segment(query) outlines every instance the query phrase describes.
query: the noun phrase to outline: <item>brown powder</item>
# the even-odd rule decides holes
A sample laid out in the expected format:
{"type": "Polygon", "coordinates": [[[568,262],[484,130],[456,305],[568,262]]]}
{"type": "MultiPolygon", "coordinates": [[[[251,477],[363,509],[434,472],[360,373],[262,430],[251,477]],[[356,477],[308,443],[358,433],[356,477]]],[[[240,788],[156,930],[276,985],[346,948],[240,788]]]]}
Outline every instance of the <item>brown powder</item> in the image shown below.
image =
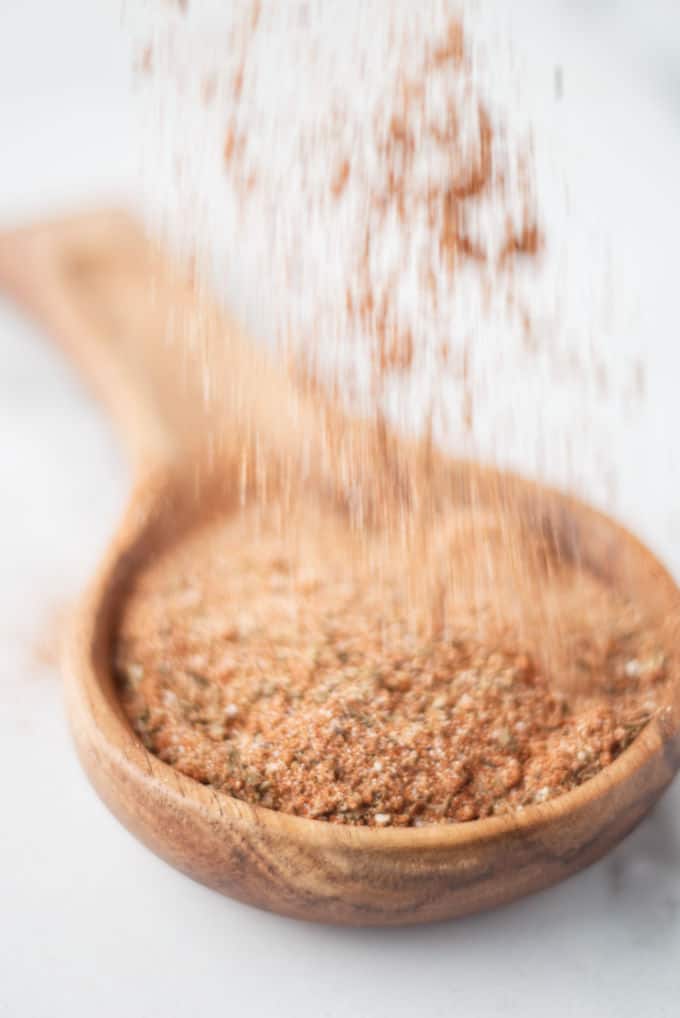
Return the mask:
{"type": "Polygon", "coordinates": [[[350,173],[350,163],[349,159],[343,159],[338,168],[331,184],[331,190],[335,198],[339,199],[344,191],[348,181],[350,173]]]}
{"type": "Polygon", "coordinates": [[[590,778],[624,751],[655,710],[666,675],[666,660],[651,626],[635,606],[569,564],[558,561],[545,541],[513,533],[490,517],[475,524],[478,539],[485,533],[486,562],[470,554],[470,513],[451,516],[446,549],[458,579],[444,625],[429,610],[413,615],[412,578],[429,563],[417,562],[413,573],[378,540],[350,534],[341,517],[311,501],[284,511],[274,500],[212,521],[176,542],[138,575],[124,607],[116,651],[116,666],[125,711],[148,749],[192,778],[242,799],[293,814],[336,822],[385,826],[473,820],[550,799],[590,778]],[[568,691],[539,665],[546,604],[562,626],[561,655],[553,667],[578,673],[568,691]],[[519,571],[522,575],[525,640],[519,642],[515,604],[519,571]],[[543,594],[532,619],[527,583],[543,594]]]}
{"type": "MultiPolygon", "coordinates": [[[[627,747],[655,710],[668,672],[661,639],[639,608],[603,585],[540,535],[530,534],[516,506],[459,510],[440,504],[431,415],[414,457],[390,435],[382,401],[393,377],[407,379],[421,366],[427,323],[467,273],[475,273],[489,299],[501,293],[508,315],[516,317],[527,357],[538,348],[530,311],[517,301],[513,283],[516,264],[538,257],[544,244],[533,199],[530,150],[510,158],[501,125],[478,93],[462,27],[454,18],[441,38],[426,44],[415,70],[399,72],[368,126],[368,159],[347,128],[348,116],[340,103],[329,110],[327,130],[300,137],[298,194],[312,219],[319,193],[306,189],[307,146],[330,157],[322,200],[343,212],[359,194],[361,206],[351,264],[332,300],[340,302],[348,335],[360,336],[370,350],[373,441],[353,448],[345,437],[346,419],[333,417],[327,441],[346,496],[340,513],[300,494],[299,474],[284,503],[271,493],[181,539],[137,575],[122,613],[115,657],[123,704],[135,729],[151,751],[184,773],[229,794],[279,810],[336,822],[389,826],[475,819],[545,801],[589,779],[627,747]],[[405,311],[400,295],[415,266],[423,304],[405,311]],[[501,230],[482,230],[480,212],[495,209],[501,230]],[[447,100],[435,110],[430,101],[435,90],[447,100]]],[[[221,157],[227,181],[243,206],[271,198],[266,168],[252,153],[258,127],[249,47],[266,16],[258,4],[244,5],[244,18],[231,35],[236,64],[201,81],[200,100],[209,107],[218,95],[230,99],[221,157]]],[[[476,431],[475,336],[467,332],[436,339],[437,364],[460,385],[460,433],[476,431]]],[[[314,357],[324,299],[321,295],[303,370],[310,399],[320,390],[314,357]]],[[[332,377],[331,396],[346,397],[353,379],[332,377]]],[[[564,361],[576,376],[585,370],[568,351],[564,361]]],[[[319,395],[319,431],[327,427],[319,395]]]]}
{"type": "MultiPolygon", "coordinates": [[[[387,89],[387,98],[373,115],[373,127],[368,143],[370,158],[356,167],[356,183],[363,199],[363,234],[345,286],[346,336],[359,335],[369,350],[373,375],[371,397],[376,407],[382,402],[389,381],[395,376],[408,376],[415,368],[423,310],[436,310],[442,292],[451,293],[463,271],[471,267],[493,287],[512,286],[508,273],[517,258],[537,258],[542,248],[543,238],[538,225],[530,173],[530,153],[520,148],[513,167],[503,142],[502,125],[496,123],[478,91],[462,25],[458,18],[451,18],[441,37],[424,44],[421,63],[414,73],[399,72],[387,89]],[[402,289],[414,262],[423,281],[423,306],[416,317],[402,309],[402,289]],[[485,207],[497,207],[505,221],[502,237],[478,235],[478,212],[485,207]],[[516,179],[522,191],[524,210],[522,223],[514,222],[508,179],[516,179]],[[384,256],[387,235],[394,247],[391,270],[385,271],[384,256]],[[432,98],[436,89],[447,99],[443,111],[432,98]],[[416,238],[413,226],[418,222],[425,231],[416,238]],[[427,151],[430,167],[423,167],[423,151],[427,151]]],[[[253,100],[244,83],[254,36],[261,27],[259,4],[251,17],[245,4],[240,26],[234,33],[240,55],[222,155],[230,186],[243,204],[267,197],[258,192],[254,158],[246,124],[257,119],[250,106],[253,100]]],[[[329,193],[338,204],[346,197],[356,151],[356,137],[344,137],[349,118],[341,103],[332,105],[328,140],[329,193]]],[[[461,400],[467,431],[473,430],[471,383],[469,376],[462,385],[461,400]]],[[[308,375],[316,370],[317,345],[313,331],[306,339],[302,355],[308,375]]],[[[300,165],[321,140],[313,133],[300,139],[300,165]]],[[[308,198],[311,212],[316,210],[317,197],[311,189],[308,198]]],[[[347,376],[344,380],[345,397],[353,385],[347,376]]],[[[295,346],[300,337],[283,337],[295,346]]]]}
{"type": "Polygon", "coordinates": [[[201,91],[201,97],[204,106],[209,107],[213,104],[217,94],[218,88],[218,77],[213,73],[207,75],[202,82],[201,91]]]}
{"type": "MultiPolygon", "coordinates": [[[[585,351],[585,333],[601,331],[601,322],[573,325],[561,306],[562,292],[532,300],[526,284],[535,276],[539,295],[561,257],[561,237],[548,237],[535,194],[535,157],[529,133],[517,125],[506,101],[513,81],[495,90],[494,53],[467,32],[476,16],[463,26],[456,3],[433,4],[412,18],[405,5],[385,5],[369,15],[377,37],[390,39],[389,58],[371,61],[360,2],[343,8],[340,58],[333,64],[333,25],[328,6],[294,2],[278,5],[242,0],[225,8],[217,38],[212,20],[171,18],[154,60],[154,74],[173,101],[161,103],[164,138],[179,154],[177,183],[189,223],[219,223],[223,211],[230,237],[213,235],[213,247],[236,243],[257,256],[251,278],[271,281],[273,300],[266,302],[257,285],[241,279],[232,259],[218,265],[226,294],[258,338],[277,343],[303,363],[303,372],[339,389],[346,406],[363,414],[377,409],[396,425],[420,428],[432,417],[437,438],[458,454],[525,464],[526,471],[543,472],[554,462],[567,462],[581,432],[556,433],[557,448],[549,463],[539,440],[521,445],[510,401],[494,392],[486,353],[495,345],[504,373],[521,387],[541,378],[561,392],[569,388],[582,420],[599,417],[592,434],[607,426],[599,412],[603,405],[629,414],[642,397],[624,371],[625,357],[607,366],[596,341],[585,351]],[[185,117],[173,119],[175,98],[192,101],[211,107],[210,125],[200,143],[184,136],[185,117]],[[224,188],[205,189],[205,170],[223,172],[224,188]],[[272,90],[280,69],[281,89],[272,90]],[[278,73],[270,74],[272,52],[278,73]],[[583,345],[577,364],[572,352],[583,345]],[[330,64],[327,75],[313,72],[330,64]]],[[[591,440],[577,472],[596,475],[593,491],[604,475],[591,440]]],[[[570,274],[560,271],[557,286],[572,287],[570,274]]],[[[183,224],[180,233],[191,243],[192,225],[183,224]]],[[[550,429],[553,411],[538,409],[550,429]]],[[[580,476],[556,481],[582,484],[580,476]]],[[[574,304],[583,304],[580,285],[574,304]]]]}
{"type": "Polygon", "coordinates": [[[135,71],[142,75],[149,75],[153,73],[154,67],[154,51],[151,43],[147,43],[142,48],[135,60],[135,71]]]}

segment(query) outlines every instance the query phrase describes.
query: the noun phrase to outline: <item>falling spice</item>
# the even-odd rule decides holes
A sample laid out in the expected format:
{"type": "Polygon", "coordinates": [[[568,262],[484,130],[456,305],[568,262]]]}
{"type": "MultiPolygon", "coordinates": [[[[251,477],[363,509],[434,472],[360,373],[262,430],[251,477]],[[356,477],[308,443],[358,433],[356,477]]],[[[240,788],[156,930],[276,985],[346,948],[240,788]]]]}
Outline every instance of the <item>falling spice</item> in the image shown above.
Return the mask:
{"type": "Polygon", "coordinates": [[[292,0],[280,5],[241,0],[182,18],[169,16],[167,0],[156,0],[153,71],[139,80],[151,103],[149,187],[157,202],[159,173],[174,175],[164,207],[172,236],[185,244],[255,339],[278,345],[306,378],[331,387],[353,414],[381,414],[395,427],[421,433],[425,428],[456,455],[509,463],[606,500],[615,498],[615,482],[604,465],[612,448],[608,433],[616,414],[631,417],[641,401],[623,344],[599,342],[604,334],[621,337],[632,317],[610,306],[611,264],[604,250],[588,261],[566,190],[561,198],[560,165],[546,164],[545,137],[534,138],[521,96],[518,64],[473,5],[446,0],[370,5],[354,0],[339,5],[292,0]],[[576,244],[564,244],[565,227],[576,227],[576,244]],[[568,399],[573,411],[566,426],[563,408],[568,399]],[[556,400],[541,398],[554,385],[556,400]],[[493,384],[498,372],[509,384],[493,384]]]}
{"type": "MultiPolygon", "coordinates": [[[[328,822],[382,827],[461,822],[517,811],[546,802],[592,778],[626,749],[657,710],[671,673],[660,632],[641,607],[613,590],[503,506],[432,509],[437,470],[418,472],[393,444],[385,414],[394,383],[415,383],[424,375],[454,383],[457,436],[475,439],[480,395],[496,404],[503,363],[485,363],[486,311],[493,307],[515,324],[522,363],[545,352],[546,338],[534,329],[533,304],[515,289],[520,271],[537,268],[548,243],[535,202],[531,142],[510,144],[502,117],[478,87],[474,54],[458,17],[420,18],[417,34],[408,34],[408,7],[401,8],[401,36],[385,13],[385,33],[396,56],[384,65],[350,49],[352,73],[332,61],[336,42],[319,61],[315,20],[305,3],[263,6],[250,0],[235,7],[225,51],[193,85],[201,107],[219,119],[217,162],[224,191],[234,199],[246,236],[250,211],[259,208],[267,258],[284,271],[276,339],[296,343],[309,397],[324,389],[346,408],[362,385],[377,441],[361,471],[375,477],[372,514],[354,489],[340,509],[289,491],[285,507],[273,495],[251,502],[178,539],[134,575],[121,611],[113,663],[124,709],[147,749],[191,778],[250,803],[328,822]],[[275,108],[262,70],[270,64],[272,39],[284,40],[276,89],[286,90],[292,67],[308,82],[275,108]],[[360,116],[349,100],[355,85],[362,99],[360,116]],[[456,314],[468,302],[475,322],[456,314]]],[[[554,342],[547,353],[555,373],[583,379],[594,365],[554,342]]],[[[427,425],[416,461],[428,461],[433,411],[422,387],[417,394],[427,425]]],[[[353,5],[357,47],[363,45],[362,4],[353,5]]],[[[257,269],[267,280],[267,306],[279,306],[267,270],[257,269]]],[[[344,447],[343,416],[327,442],[344,447]]],[[[193,67],[178,82],[178,93],[191,91],[193,67]]],[[[351,449],[342,462],[354,477],[351,449]]]]}
{"type": "Polygon", "coordinates": [[[123,609],[115,655],[122,702],[133,726],[149,750],[190,777],[246,801],[296,815],[339,823],[396,826],[474,820],[544,802],[584,782],[614,760],[632,741],[656,709],[667,674],[666,659],[652,628],[633,604],[568,564],[552,561],[533,578],[564,625],[560,670],[577,669],[576,681],[563,686],[539,664],[544,620],[524,618],[528,638],[518,644],[516,620],[498,613],[499,603],[511,606],[518,581],[516,565],[505,556],[500,536],[487,535],[492,566],[480,586],[480,566],[468,555],[469,531],[454,528],[448,550],[457,571],[460,602],[444,630],[433,634],[429,618],[411,616],[406,571],[381,549],[351,538],[340,520],[307,503],[297,521],[284,524],[275,504],[253,507],[213,521],[177,542],[137,575],[123,609]]]}
{"type": "MultiPolygon", "coordinates": [[[[300,138],[300,166],[324,144],[328,154],[328,194],[332,202],[361,201],[355,261],[348,266],[343,310],[347,337],[359,336],[369,352],[372,368],[372,401],[380,404],[391,378],[410,376],[424,354],[421,334],[426,315],[435,310],[440,300],[458,286],[461,275],[470,266],[491,285],[510,286],[509,280],[499,281],[517,258],[537,259],[543,245],[529,173],[523,172],[529,154],[522,149],[512,158],[503,142],[502,131],[475,86],[472,63],[461,21],[453,16],[434,40],[421,42],[422,55],[412,70],[399,69],[376,108],[366,113],[363,137],[344,133],[350,117],[340,103],[332,108],[330,137],[326,138],[315,125],[300,138]],[[403,306],[403,292],[414,272],[424,281],[417,313],[403,306]],[[502,210],[502,230],[479,229],[480,214],[491,208],[502,210]],[[521,216],[517,215],[510,180],[521,189],[521,216]]],[[[253,184],[255,169],[250,122],[257,123],[245,78],[256,30],[265,31],[259,17],[248,19],[246,4],[239,40],[239,60],[224,142],[224,166],[231,186],[244,204],[264,197],[253,184]]],[[[300,184],[303,197],[307,192],[310,214],[321,214],[323,200],[302,173],[300,184]]],[[[467,378],[461,397],[464,415],[470,417],[472,381],[467,378]]],[[[311,337],[302,355],[312,363],[318,351],[311,337]]],[[[321,314],[317,331],[324,332],[324,320],[321,314]]],[[[466,344],[458,342],[464,356],[466,344]]]]}
{"type": "Polygon", "coordinates": [[[350,163],[348,159],[344,159],[340,164],[337,170],[331,185],[332,192],[335,198],[339,199],[344,191],[348,181],[350,173],[350,163]]]}

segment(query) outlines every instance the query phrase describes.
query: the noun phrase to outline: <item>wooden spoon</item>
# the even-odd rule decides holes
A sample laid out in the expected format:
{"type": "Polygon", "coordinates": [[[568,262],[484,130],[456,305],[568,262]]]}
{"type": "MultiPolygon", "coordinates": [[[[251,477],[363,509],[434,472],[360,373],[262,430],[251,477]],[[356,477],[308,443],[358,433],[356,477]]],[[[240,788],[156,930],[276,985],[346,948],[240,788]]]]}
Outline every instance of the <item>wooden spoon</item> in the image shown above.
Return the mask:
{"type": "MultiPolygon", "coordinates": [[[[78,610],[69,639],[65,665],[68,713],[81,761],[97,791],[120,820],[149,847],[180,870],[229,896],[291,916],[353,925],[400,925],[463,915],[506,902],[554,883],[596,860],[633,828],[656,800],[680,764],[680,685],[677,664],[664,706],[616,762],[571,793],[507,817],[419,828],[384,829],[341,827],[254,807],[197,783],[148,753],[133,733],[121,709],[112,678],[111,649],[121,603],[131,576],[168,541],[203,517],[207,504],[224,497],[236,482],[220,458],[226,446],[249,449],[255,463],[261,435],[274,458],[285,429],[276,429],[277,413],[306,415],[309,410],[264,355],[258,355],[231,321],[184,280],[128,217],[118,213],[93,215],[19,231],[0,237],[0,283],[52,333],[80,366],[114,413],[134,458],[136,481],[131,501],[102,566],[78,610]],[[220,377],[220,393],[211,393],[208,382],[220,377]]],[[[680,591],[651,553],[623,528],[577,501],[534,484],[469,465],[448,464],[459,498],[464,504],[490,502],[501,486],[524,500],[529,516],[614,587],[627,592],[668,620],[670,647],[679,647],[680,591]]],[[[298,451],[300,462],[327,457],[328,477],[337,469],[311,418],[309,447],[298,451]]]]}

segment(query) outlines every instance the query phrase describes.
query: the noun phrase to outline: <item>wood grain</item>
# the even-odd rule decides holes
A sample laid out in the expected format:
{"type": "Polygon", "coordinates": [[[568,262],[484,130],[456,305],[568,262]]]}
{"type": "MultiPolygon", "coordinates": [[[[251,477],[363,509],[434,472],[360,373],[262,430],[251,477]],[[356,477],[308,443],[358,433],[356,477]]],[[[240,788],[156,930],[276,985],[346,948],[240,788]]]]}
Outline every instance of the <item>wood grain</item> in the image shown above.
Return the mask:
{"type": "MultiPolygon", "coordinates": [[[[196,462],[207,464],[206,434],[212,447],[233,426],[243,442],[259,425],[277,447],[276,411],[282,391],[292,406],[297,397],[265,357],[256,356],[236,326],[214,306],[207,307],[129,218],[119,213],[103,213],[15,232],[0,238],[0,283],[61,342],[111,409],[126,439],[137,470],[133,495],[118,532],[73,624],[65,664],[68,711],[80,758],[95,788],[117,817],[152,850],[185,873],[234,898],[297,918],[356,925],[398,925],[450,918],[498,905],[563,879],[602,856],[644,816],[680,767],[680,682],[676,676],[662,710],[615,763],[572,792],[509,817],[415,829],[348,828],[293,817],[249,805],[196,783],[149,754],[131,731],[118,702],[111,675],[111,646],[122,598],[133,572],[178,532],[195,523],[224,498],[230,477],[205,470],[197,488],[196,462]],[[226,406],[205,400],[200,366],[214,347],[232,381],[226,406]],[[169,332],[179,327],[200,336],[189,356],[173,348],[169,332]]],[[[649,604],[667,620],[669,645],[679,648],[680,592],[659,562],[627,530],[577,501],[530,482],[465,463],[445,464],[461,500],[493,500],[501,486],[523,501],[535,526],[550,527],[560,544],[613,586],[649,604]]],[[[304,415],[308,410],[301,402],[294,412],[304,415]]]]}

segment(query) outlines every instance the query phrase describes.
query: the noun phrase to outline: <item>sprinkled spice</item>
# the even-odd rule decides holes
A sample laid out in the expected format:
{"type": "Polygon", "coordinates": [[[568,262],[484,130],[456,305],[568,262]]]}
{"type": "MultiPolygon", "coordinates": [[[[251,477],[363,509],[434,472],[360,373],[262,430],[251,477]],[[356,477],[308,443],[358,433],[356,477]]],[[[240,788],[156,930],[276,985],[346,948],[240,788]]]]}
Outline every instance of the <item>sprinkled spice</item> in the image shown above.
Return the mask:
{"type": "MultiPolygon", "coordinates": [[[[327,208],[329,203],[346,208],[345,221],[357,226],[343,288],[332,292],[337,302],[324,314],[321,303],[302,356],[313,363],[319,355],[313,336],[329,331],[325,315],[332,314],[334,327],[342,320],[344,337],[361,337],[371,356],[372,398],[381,405],[391,380],[412,375],[427,343],[425,334],[432,329],[429,319],[455,291],[462,273],[471,267],[487,287],[512,293],[512,265],[521,258],[535,259],[542,247],[530,172],[531,154],[526,145],[511,155],[502,129],[478,89],[471,55],[460,18],[453,16],[416,43],[406,38],[394,43],[419,54],[385,75],[384,89],[374,107],[368,106],[358,126],[339,97],[329,110],[326,131],[315,124],[302,133],[296,158],[302,176],[296,185],[306,206],[303,218],[308,223],[315,215],[338,216],[327,208]],[[318,180],[307,164],[322,155],[327,185],[317,194],[318,180]],[[419,282],[417,307],[412,307],[403,295],[415,277],[419,282]]],[[[228,181],[245,209],[268,186],[253,157],[256,89],[253,93],[252,52],[256,30],[265,31],[259,17],[249,19],[247,3],[233,44],[239,54],[224,137],[223,158],[228,181]],[[247,88],[244,83],[248,68],[251,72],[247,88]]],[[[459,376],[448,362],[450,335],[435,353],[442,369],[459,376]]],[[[462,378],[464,413],[471,414],[470,377],[462,378]]],[[[459,359],[468,356],[467,337],[459,338],[459,359]]],[[[290,258],[296,263],[299,254],[297,241],[291,244],[290,258]]],[[[342,379],[345,391],[352,383],[349,376],[342,379]]],[[[312,42],[305,58],[314,60],[312,42]]]]}
{"type": "Polygon", "coordinates": [[[150,0],[157,19],[139,38],[138,64],[143,72],[149,39],[153,42],[153,65],[138,79],[152,117],[145,160],[154,207],[160,195],[171,238],[195,254],[199,278],[208,279],[254,338],[277,345],[299,366],[301,376],[330,389],[353,414],[382,414],[391,426],[432,436],[457,456],[502,462],[611,504],[619,480],[611,456],[610,427],[644,402],[637,361],[624,352],[623,336],[634,316],[620,299],[629,289],[607,255],[597,253],[591,224],[581,223],[546,132],[533,133],[525,115],[527,84],[498,32],[501,22],[454,0],[391,3],[234,0],[227,4],[191,5],[188,17],[175,17],[178,0],[150,0]]]}
{"type": "MultiPolygon", "coordinates": [[[[465,524],[453,529],[448,552],[460,569],[461,599],[438,634],[423,624],[429,613],[412,615],[407,571],[393,569],[384,549],[348,532],[338,518],[311,505],[304,508],[304,528],[272,505],[247,508],[209,522],[171,546],[137,576],[124,606],[115,654],[122,701],[132,724],[150,751],[196,780],[239,798],[288,813],[340,823],[386,827],[473,820],[544,802],[592,777],[629,745],[654,711],[666,674],[665,658],[650,628],[636,608],[592,577],[555,560],[525,581],[539,583],[563,625],[554,675],[537,663],[545,618],[524,614],[525,640],[517,639],[517,619],[496,609],[517,594],[516,566],[502,554],[508,538],[488,534],[488,587],[483,591],[465,553],[465,524]],[[471,603],[469,582],[476,584],[475,611],[464,610],[471,603]]],[[[527,545],[525,560],[537,559],[527,545]]]]}
{"type": "MultiPolygon", "coordinates": [[[[434,412],[451,416],[457,437],[476,438],[481,398],[496,406],[508,353],[480,323],[499,316],[517,327],[522,366],[543,352],[558,376],[586,377],[593,366],[534,327],[534,305],[517,286],[523,270],[537,271],[545,240],[535,201],[531,143],[510,139],[503,118],[477,83],[475,55],[449,2],[409,22],[410,5],[381,12],[380,41],[366,34],[360,2],[346,22],[354,34],[321,50],[322,6],[247,2],[233,11],[223,48],[200,73],[172,38],[160,54],[177,73],[177,94],[192,90],[219,124],[220,151],[213,154],[246,236],[265,237],[256,273],[267,280],[266,305],[282,309],[271,334],[300,361],[310,399],[318,388],[375,420],[376,448],[346,442],[344,419],[326,444],[339,455],[350,523],[290,487],[285,506],[267,495],[180,538],[137,574],[123,605],[114,656],[122,703],[136,732],[153,754],[206,785],[254,804],[329,822],[386,827],[464,821],[511,812],[552,799],[596,775],[629,745],[657,709],[668,668],[658,630],[638,607],[579,566],[519,517],[504,519],[502,507],[440,510],[432,449],[434,412]],[[410,400],[424,408],[423,451],[411,463],[391,441],[387,426],[410,400]],[[275,95],[266,89],[273,39],[279,46],[275,95]]],[[[140,56],[140,71],[156,74],[157,52],[148,47],[140,56]]],[[[176,169],[184,183],[187,140],[182,133],[176,169]]],[[[603,400],[610,380],[594,361],[603,400]]]]}

